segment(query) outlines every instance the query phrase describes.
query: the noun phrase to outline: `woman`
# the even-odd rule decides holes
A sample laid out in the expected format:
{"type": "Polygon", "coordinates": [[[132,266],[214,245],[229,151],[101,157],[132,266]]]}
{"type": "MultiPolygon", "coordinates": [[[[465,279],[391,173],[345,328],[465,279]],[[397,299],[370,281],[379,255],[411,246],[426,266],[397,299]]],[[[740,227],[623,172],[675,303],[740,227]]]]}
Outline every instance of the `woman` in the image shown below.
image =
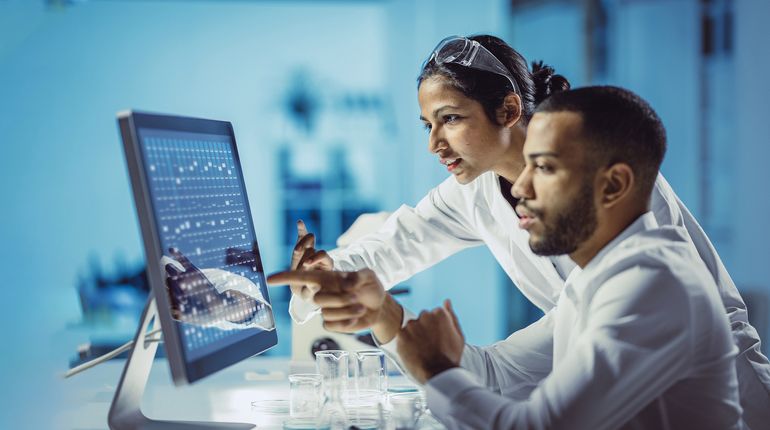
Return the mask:
{"type": "MultiPolygon", "coordinates": [[[[451,37],[441,42],[423,66],[418,82],[418,95],[422,119],[429,133],[428,147],[452,175],[435,188],[414,207],[402,206],[390,216],[380,230],[345,247],[326,252],[314,250],[314,237],[305,231],[304,224],[298,223],[299,238],[292,260],[292,268],[355,271],[369,266],[387,289],[464,248],[485,244],[514,283],[528,299],[545,312],[552,308],[567,276],[574,266],[567,256],[548,258],[534,255],[529,248],[527,232],[519,229],[510,188],[523,169],[522,149],[526,134],[526,126],[536,105],[554,91],[566,90],[570,84],[549,67],[534,63],[531,74],[523,57],[499,38],[484,35],[467,38],[451,37]]],[[[770,364],[761,352],[758,334],[748,321],[745,304],[711,243],[697,222],[660,174],[651,201],[651,209],[660,225],[685,226],[694,245],[716,282],[733,330],[734,340],[739,349],[736,365],[746,423],[753,429],[770,423],[770,364]]],[[[294,284],[290,312],[295,320],[303,321],[313,315],[314,306],[310,303],[314,290],[294,284]]]]}
{"type": "MultiPolygon", "coordinates": [[[[292,259],[292,268],[300,267],[330,269],[333,261],[336,269],[347,270],[371,266],[387,288],[461,250],[486,243],[508,274],[532,302],[545,311],[553,306],[555,292],[542,285],[562,285],[563,281],[549,260],[534,256],[526,244],[513,241],[511,236],[526,237],[524,233],[512,227],[516,222],[511,203],[510,186],[524,166],[522,151],[527,124],[536,105],[554,91],[569,89],[569,82],[548,66],[533,63],[533,73],[529,72],[525,59],[502,40],[492,36],[476,36],[470,39],[449,37],[437,47],[443,54],[426,62],[418,79],[418,89],[423,121],[429,133],[429,149],[452,175],[430,193],[414,208],[403,206],[393,214],[378,233],[343,249],[315,253],[312,246],[313,236],[304,232],[304,224],[298,223],[300,238],[292,259]],[[473,68],[449,62],[438,63],[452,55],[465,54],[464,59],[474,54],[472,41],[477,43],[473,68]],[[486,219],[469,220],[467,212],[483,197],[486,219]],[[518,258],[531,258],[531,264],[516,265],[512,253],[518,258]],[[525,246],[526,252],[522,254],[510,249],[515,244],[525,246]],[[514,273],[518,265],[528,272],[524,277],[514,273]],[[499,228],[499,232],[478,231],[488,228],[499,228]],[[418,234],[413,241],[406,237],[413,232],[418,234]],[[447,110],[444,106],[456,106],[455,110],[447,110]]],[[[303,321],[309,315],[303,302],[292,300],[291,312],[295,320],[303,321]]],[[[307,299],[313,293],[294,286],[294,292],[307,299]]],[[[569,259],[563,258],[565,276],[571,268],[569,259]]]]}

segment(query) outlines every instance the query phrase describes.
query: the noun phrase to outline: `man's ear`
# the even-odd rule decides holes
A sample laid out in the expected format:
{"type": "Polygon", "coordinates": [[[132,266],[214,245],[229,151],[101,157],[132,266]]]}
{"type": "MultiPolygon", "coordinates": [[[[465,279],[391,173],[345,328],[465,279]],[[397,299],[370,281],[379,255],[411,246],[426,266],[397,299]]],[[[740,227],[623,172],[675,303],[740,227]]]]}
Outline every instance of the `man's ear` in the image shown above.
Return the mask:
{"type": "Polygon", "coordinates": [[[521,99],[518,94],[511,92],[505,98],[501,107],[497,111],[497,117],[498,123],[505,127],[509,128],[518,123],[522,115],[522,104],[521,99]]]}
{"type": "Polygon", "coordinates": [[[607,168],[601,175],[602,184],[600,185],[601,195],[601,205],[606,208],[610,208],[632,195],[635,185],[635,178],[633,170],[627,163],[615,163],[607,168]]]}

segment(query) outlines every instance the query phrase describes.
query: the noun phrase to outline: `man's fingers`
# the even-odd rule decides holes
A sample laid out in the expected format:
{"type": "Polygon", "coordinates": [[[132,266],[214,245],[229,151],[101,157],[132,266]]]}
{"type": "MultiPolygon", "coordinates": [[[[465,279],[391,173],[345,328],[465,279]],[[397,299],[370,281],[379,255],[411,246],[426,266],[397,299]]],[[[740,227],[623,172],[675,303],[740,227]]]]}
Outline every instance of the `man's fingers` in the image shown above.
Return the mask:
{"type": "MultiPolygon", "coordinates": [[[[402,332],[406,332],[410,338],[412,336],[417,329],[418,331],[421,326],[421,319],[417,319],[408,321],[406,325],[403,327],[402,332]]],[[[425,311],[422,312],[425,313],[425,311]]]]}
{"type": "Polygon", "coordinates": [[[449,316],[455,327],[459,333],[462,333],[460,326],[459,321],[454,311],[450,300],[446,299],[444,302],[444,306],[443,308],[449,316]]]}
{"type": "Polygon", "coordinates": [[[360,318],[362,316],[366,313],[366,308],[359,304],[337,308],[322,308],[321,310],[323,318],[325,322],[344,321],[360,318]]]}
{"type": "Polygon", "coordinates": [[[402,345],[408,346],[411,342],[413,337],[413,331],[417,324],[416,320],[411,320],[401,329],[397,336],[397,348],[400,352],[402,349],[402,345]]]}
{"type": "Polygon", "coordinates": [[[357,304],[358,301],[355,295],[344,293],[334,292],[330,293],[322,291],[316,293],[313,297],[313,302],[322,308],[338,308],[357,304]]]}

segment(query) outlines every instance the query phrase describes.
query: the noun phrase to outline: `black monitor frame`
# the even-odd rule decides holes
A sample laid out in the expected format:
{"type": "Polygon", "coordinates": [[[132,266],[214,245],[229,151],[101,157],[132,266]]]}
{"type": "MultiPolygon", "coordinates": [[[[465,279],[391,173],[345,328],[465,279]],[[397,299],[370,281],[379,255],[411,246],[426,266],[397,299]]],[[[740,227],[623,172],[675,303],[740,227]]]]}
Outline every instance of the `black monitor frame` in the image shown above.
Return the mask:
{"type": "MultiPolygon", "coordinates": [[[[138,131],[144,128],[230,136],[233,155],[238,172],[251,234],[254,239],[255,258],[259,259],[258,247],[249,203],[236,144],[233,128],[230,122],[196,118],[129,111],[118,113],[118,122],[123,142],[124,149],[147,260],[147,277],[157,304],[157,310],[161,325],[164,343],[174,383],[180,385],[191,383],[242,360],[268,350],[277,344],[277,330],[262,331],[238,342],[204,356],[194,361],[188,361],[176,322],[170,312],[171,306],[165,283],[165,273],[159,262],[163,256],[150,190],[148,186],[144,158],[138,131]]],[[[262,269],[262,264],[258,261],[258,267],[262,269]]],[[[269,302],[269,295],[265,296],[269,302]]]]}

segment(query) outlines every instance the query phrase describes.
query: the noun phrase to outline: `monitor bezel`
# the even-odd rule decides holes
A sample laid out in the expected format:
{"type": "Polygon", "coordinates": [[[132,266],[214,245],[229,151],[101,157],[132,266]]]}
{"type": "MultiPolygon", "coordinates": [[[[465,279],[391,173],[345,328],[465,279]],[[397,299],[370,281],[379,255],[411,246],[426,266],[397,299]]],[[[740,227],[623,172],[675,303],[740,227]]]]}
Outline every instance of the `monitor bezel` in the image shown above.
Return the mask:
{"type": "MultiPolygon", "coordinates": [[[[242,360],[263,352],[277,345],[277,329],[261,332],[193,361],[188,362],[176,321],[172,318],[170,302],[166,291],[165,276],[159,264],[149,264],[149,262],[159,262],[163,255],[145,169],[144,157],[139,139],[138,130],[143,128],[222,135],[228,135],[231,140],[233,155],[238,171],[251,233],[254,240],[253,246],[264,274],[264,267],[261,262],[253,220],[233,128],[231,122],[225,121],[135,111],[119,112],[117,116],[124,148],[147,261],[147,278],[156,301],[163,335],[163,339],[173,380],[176,386],[192,383],[242,360]]],[[[266,299],[270,302],[269,292],[266,292],[266,299]]]]}

